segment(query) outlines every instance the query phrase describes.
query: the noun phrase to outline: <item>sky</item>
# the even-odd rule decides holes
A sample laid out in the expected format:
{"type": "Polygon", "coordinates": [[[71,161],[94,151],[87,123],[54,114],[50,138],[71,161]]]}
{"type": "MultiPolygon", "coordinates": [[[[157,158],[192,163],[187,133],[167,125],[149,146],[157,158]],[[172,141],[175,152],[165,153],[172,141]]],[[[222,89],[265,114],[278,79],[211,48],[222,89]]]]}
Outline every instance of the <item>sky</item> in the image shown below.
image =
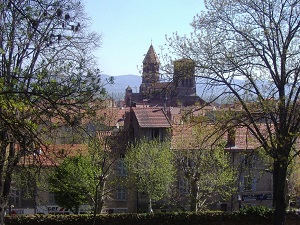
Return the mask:
{"type": "Polygon", "coordinates": [[[204,4],[204,0],[85,0],[85,9],[88,16],[90,17],[92,24],[90,29],[102,34],[102,43],[100,48],[93,53],[97,58],[98,66],[102,73],[112,76],[125,75],[129,74],[140,75],[140,71],[144,57],[152,43],[155,50],[158,55],[160,54],[160,46],[165,46],[166,42],[165,36],[171,37],[175,31],[180,35],[189,35],[193,30],[190,25],[195,15],[205,9],[204,4]]]}

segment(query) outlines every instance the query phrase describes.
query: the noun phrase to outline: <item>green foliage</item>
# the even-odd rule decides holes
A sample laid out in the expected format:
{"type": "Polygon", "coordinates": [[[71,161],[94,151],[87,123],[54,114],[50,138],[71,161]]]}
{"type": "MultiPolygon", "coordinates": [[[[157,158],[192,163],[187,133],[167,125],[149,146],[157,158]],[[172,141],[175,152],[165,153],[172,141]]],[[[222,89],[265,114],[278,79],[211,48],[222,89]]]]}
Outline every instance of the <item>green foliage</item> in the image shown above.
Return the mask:
{"type": "MultiPolygon", "coordinates": [[[[0,223],[3,224],[4,210],[8,202],[12,175],[19,162],[27,162],[27,158],[38,152],[42,154],[56,134],[58,129],[72,128],[79,125],[86,112],[94,111],[94,96],[102,97],[100,77],[91,50],[99,47],[101,36],[89,31],[87,18],[84,11],[83,5],[76,0],[64,1],[0,1],[0,10],[1,25],[0,34],[1,45],[0,52],[1,57],[0,64],[0,109],[1,113],[0,124],[0,177],[0,223]]],[[[36,181],[29,172],[26,181],[36,181]]],[[[77,136],[71,140],[77,143],[81,141],[77,136]]],[[[33,192],[30,187],[26,183],[28,194],[33,192]]],[[[21,187],[26,184],[18,183],[21,187]]]]}
{"type": "Polygon", "coordinates": [[[27,200],[32,199],[36,199],[38,194],[37,189],[41,187],[42,185],[40,181],[41,177],[42,177],[40,173],[40,168],[36,166],[20,166],[14,171],[13,178],[13,182],[12,189],[22,190],[22,197],[25,201],[26,198],[27,200]]]}
{"type": "Polygon", "coordinates": [[[273,210],[267,207],[261,206],[250,206],[252,207],[247,206],[240,209],[238,213],[241,215],[256,216],[262,217],[266,217],[270,215],[273,211],[273,210]]]}
{"type": "MultiPolygon", "coordinates": [[[[272,214],[267,218],[259,215],[254,216],[250,215],[248,216],[240,215],[237,213],[211,212],[206,212],[204,213],[181,213],[137,214],[119,214],[101,215],[97,215],[95,225],[107,225],[105,224],[114,225],[141,225],[139,224],[148,225],[182,225],[186,224],[193,225],[273,225],[272,214]]],[[[39,225],[91,225],[93,217],[90,215],[86,215],[52,216],[45,216],[35,215],[37,216],[11,217],[7,217],[5,221],[7,225],[22,225],[24,224],[39,225]]],[[[288,215],[287,220],[289,225],[298,225],[300,217],[296,215],[288,215]]]]}
{"type": "MultiPolygon", "coordinates": [[[[230,197],[235,191],[234,187],[236,178],[236,171],[231,163],[231,154],[223,150],[226,144],[219,140],[217,134],[214,133],[218,130],[213,125],[209,124],[208,125],[204,122],[191,126],[190,130],[183,131],[173,143],[177,150],[175,155],[180,177],[185,179],[188,183],[188,191],[192,211],[205,210],[208,205],[216,202],[222,200],[228,201],[230,197]],[[191,134],[187,136],[186,132],[191,132],[191,134]]],[[[193,118],[200,120],[204,118],[193,118]]],[[[180,192],[178,197],[181,197],[180,192]]]]}
{"type": "Polygon", "coordinates": [[[0,52],[1,57],[0,64],[0,109],[1,113],[0,124],[0,165],[0,185],[1,189],[0,200],[0,223],[3,223],[4,210],[8,203],[11,180],[11,176],[22,157],[32,156],[38,149],[46,150],[46,139],[52,135],[57,127],[78,125],[78,121],[73,118],[82,118],[87,109],[93,108],[92,100],[94,96],[101,97],[99,72],[95,67],[95,61],[91,51],[100,45],[100,35],[88,31],[87,22],[83,7],[77,0],[65,1],[42,1],[0,1],[0,10],[1,25],[0,34],[1,45],[0,52]]]}
{"type": "Polygon", "coordinates": [[[57,204],[61,206],[69,209],[75,213],[78,213],[79,206],[86,203],[90,200],[91,193],[95,193],[96,184],[95,175],[95,169],[92,165],[90,158],[87,156],[83,156],[79,155],[74,157],[68,157],[64,159],[60,166],[56,168],[52,176],[49,177],[50,191],[55,194],[55,200],[57,204]]]}
{"type": "Polygon", "coordinates": [[[231,106],[235,109],[227,111],[240,111],[239,116],[230,118],[222,122],[236,126],[243,126],[248,129],[267,154],[273,159],[273,199],[276,210],[276,224],[283,224],[287,205],[286,192],[286,182],[289,164],[299,155],[299,148],[293,147],[299,138],[300,121],[299,106],[299,65],[300,53],[298,47],[300,41],[299,30],[300,17],[299,15],[300,3],[296,0],[287,1],[275,0],[258,1],[254,0],[241,1],[237,0],[207,0],[205,5],[207,9],[195,16],[192,24],[194,31],[190,36],[179,36],[175,34],[173,38],[169,38],[172,55],[177,54],[185,58],[191,59],[195,62],[199,77],[198,81],[205,87],[206,97],[213,101],[225,102],[224,100],[233,99],[235,104],[231,106]],[[215,92],[218,88],[214,99],[207,95],[208,90],[215,92]]]}
{"type": "Polygon", "coordinates": [[[161,199],[167,195],[170,185],[174,180],[175,173],[173,153],[170,149],[170,146],[168,142],[160,142],[156,140],[152,141],[143,140],[139,142],[138,141],[137,145],[128,150],[125,159],[126,164],[131,178],[133,182],[137,185],[138,191],[146,193],[148,197],[152,200],[156,201],[161,199]]]}

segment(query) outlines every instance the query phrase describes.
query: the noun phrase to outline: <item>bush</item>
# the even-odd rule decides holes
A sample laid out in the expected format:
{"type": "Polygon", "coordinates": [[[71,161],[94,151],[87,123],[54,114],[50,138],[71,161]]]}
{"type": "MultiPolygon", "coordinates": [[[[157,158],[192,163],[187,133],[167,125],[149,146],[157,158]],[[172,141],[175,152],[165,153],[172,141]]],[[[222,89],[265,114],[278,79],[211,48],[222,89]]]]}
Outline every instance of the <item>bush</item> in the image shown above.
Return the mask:
{"type": "MultiPolygon", "coordinates": [[[[168,213],[146,214],[123,214],[97,215],[95,225],[141,225],[139,224],[148,225],[182,225],[186,224],[193,225],[241,225],[239,224],[248,225],[273,225],[273,212],[267,209],[259,207],[250,207],[234,213],[214,212],[188,213],[168,213]]],[[[5,222],[6,225],[22,225],[26,224],[35,225],[92,225],[93,215],[35,215],[33,216],[22,216],[6,217],[5,222]]],[[[292,218],[289,214],[287,224],[292,225],[299,224],[300,217],[298,215],[294,214],[292,218]]]]}
{"type": "Polygon", "coordinates": [[[248,216],[256,216],[263,217],[265,218],[270,216],[273,212],[273,210],[267,207],[263,206],[250,206],[252,207],[247,206],[241,209],[240,209],[238,213],[241,215],[248,216]]]}

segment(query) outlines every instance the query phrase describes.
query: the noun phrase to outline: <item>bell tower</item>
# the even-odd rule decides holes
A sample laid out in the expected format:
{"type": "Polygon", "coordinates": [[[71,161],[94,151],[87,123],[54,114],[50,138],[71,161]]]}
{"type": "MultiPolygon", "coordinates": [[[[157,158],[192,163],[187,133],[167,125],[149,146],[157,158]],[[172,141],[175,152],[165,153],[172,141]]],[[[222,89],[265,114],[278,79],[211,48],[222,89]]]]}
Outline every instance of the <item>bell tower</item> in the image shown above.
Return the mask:
{"type": "Polygon", "coordinates": [[[191,96],[196,95],[196,90],[195,69],[195,64],[191,59],[187,59],[183,58],[184,59],[176,60],[174,63],[174,71],[173,80],[177,93],[178,96],[191,96]]]}
{"type": "Polygon", "coordinates": [[[150,94],[150,87],[159,82],[159,65],[160,63],[152,44],[151,44],[145,57],[143,61],[143,68],[142,79],[142,83],[140,87],[140,93],[144,95],[142,96],[146,96],[150,94]]]}

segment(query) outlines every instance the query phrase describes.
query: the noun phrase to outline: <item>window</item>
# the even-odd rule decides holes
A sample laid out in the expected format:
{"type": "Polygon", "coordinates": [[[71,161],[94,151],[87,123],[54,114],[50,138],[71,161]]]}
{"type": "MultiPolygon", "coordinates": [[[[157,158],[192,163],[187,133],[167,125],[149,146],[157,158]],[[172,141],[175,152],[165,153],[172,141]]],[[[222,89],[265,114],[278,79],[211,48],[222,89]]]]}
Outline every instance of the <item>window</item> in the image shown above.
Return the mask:
{"type": "Polygon", "coordinates": [[[126,208],[116,208],[115,211],[115,213],[121,214],[122,213],[127,213],[128,211],[128,209],[126,208]]]}
{"type": "Polygon", "coordinates": [[[153,129],[152,130],[151,136],[152,140],[160,138],[159,137],[159,129],[157,128],[153,129]]]}
{"type": "Polygon", "coordinates": [[[185,80],[183,78],[182,83],[183,88],[185,85],[185,80]]]}
{"type": "Polygon", "coordinates": [[[13,189],[11,190],[10,205],[14,205],[15,207],[19,207],[21,204],[21,191],[17,189],[13,189]]]}
{"type": "Polygon", "coordinates": [[[118,187],[117,190],[117,200],[119,201],[123,201],[127,200],[126,189],[125,187],[118,187]]]}
{"type": "Polygon", "coordinates": [[[254,178],[251,176],[244,176],[242,182],[242,188],[243,186],[242,190],[245,191],[256,191],[256,178],[254,178]]]}
{"type": "Polygon", "coordinates": [[[127,174],[125,162],[124,160],[125,156],[124,154],[120,154],[120,158],[118,160],[118,175],[121,176],[126,176],[127,174]]]}
{"type": "Polygon", "coordinates": [[[179,187],[179,192],[180,194],[184,194],[189,193],[189,182],[186,178],[183,178],[179,179],[178,185],[179,187]]]}
{"type": "Polygon", "coordinates": [[[55,199],[55,194],[53,193],[49,193],[49,197],[48,195],[49,199],[48,203],[49,201],[49,204],[56,204],[55,199]]]}
{"type": "Polygon", "coordinates": [[[187,170],[187,168],[191,168],[191,169],[195,167],[195,162],[191,159],[185,156],[181,158],[181,166],[184,166],[187,170]]]}
{"type": "Polygon", "coordinates": [[[151,128],[153,129],[148,129],[147,132],[147,136],[149,141],[152,140],[164,141],[163,140],[163,130],[158,128],[151,128]]]}
{"type": "Polygon", "coordinates": [[[247,155],[242,157],[242,162],[244,166],[244,168],[253,169],[251,168],[256,168],[257,158],[257,156],[255,155],[247,155]]]}
{"type": "Polygon", "coordinates": [[[236,145],[236,132],[234,128],[230,128],[228,131],[227,136],[227,142],[226,147],[235,147],[236,145]]]}
{"type": "Polygon", "coordinates": [[[250,176],[245,176],[244,179],[244,185],[243,190],[246,191],[252,191],[252,180],[250,176]]]}

